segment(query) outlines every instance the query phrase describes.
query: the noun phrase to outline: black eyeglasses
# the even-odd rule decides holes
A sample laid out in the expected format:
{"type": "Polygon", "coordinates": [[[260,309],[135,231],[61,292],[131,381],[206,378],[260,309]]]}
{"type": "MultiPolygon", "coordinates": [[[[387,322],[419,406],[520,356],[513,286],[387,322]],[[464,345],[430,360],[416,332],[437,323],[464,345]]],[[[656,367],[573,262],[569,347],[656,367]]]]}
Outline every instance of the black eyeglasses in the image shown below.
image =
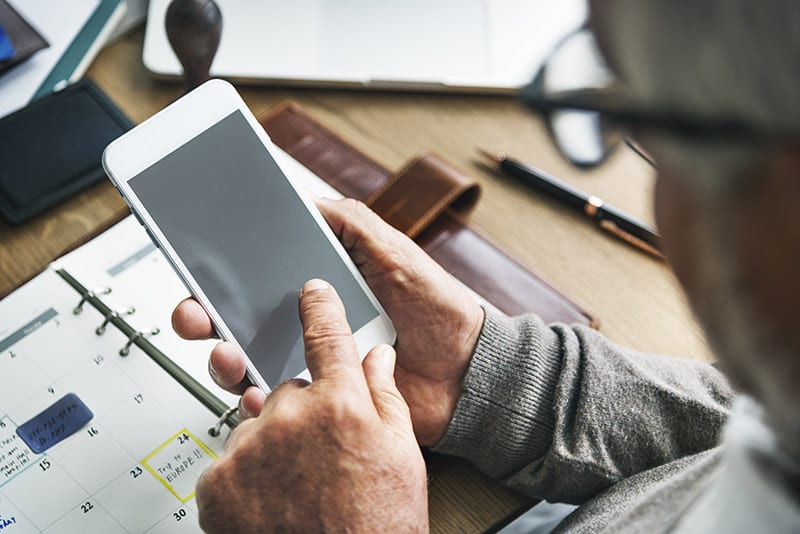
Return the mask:
{"type": "Polygon", "coordinates": [[[769,144],[800,140],[800,131],[780,128],[764,128],[736,117],[705,116],[676,109],[655,109],[627,96],[604,61],[589,30],[583,29],[563,39],[536,75],[533,82],[523,89],[520,96],[527,107],[543,117],[555,144],[567,161],[581,167],[592,167],[601,163],[620,142],[625,142],[651,163],[652,159],[634,140],[639,134],[652,132],[694,141],[718,143],[744,142],[750,144],[769,144]]]}

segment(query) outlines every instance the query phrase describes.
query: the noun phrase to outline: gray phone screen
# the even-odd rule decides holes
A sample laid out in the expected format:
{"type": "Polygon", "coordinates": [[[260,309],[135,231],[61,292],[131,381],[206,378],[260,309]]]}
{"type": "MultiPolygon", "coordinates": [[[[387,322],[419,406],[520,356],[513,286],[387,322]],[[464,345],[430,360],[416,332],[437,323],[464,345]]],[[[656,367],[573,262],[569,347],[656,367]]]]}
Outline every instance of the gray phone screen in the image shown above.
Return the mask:
{"type": "Polygon", "coordinates": [[[270,387],[301,372],[305,367],[302,333],[298,310],[299,289],[311,278],[323,278],[334,286],[345,304],[350,325],[355,332],[379,314],[314,220],[242,114],[237,110],[130,180],[131,187],[270,387]]]}

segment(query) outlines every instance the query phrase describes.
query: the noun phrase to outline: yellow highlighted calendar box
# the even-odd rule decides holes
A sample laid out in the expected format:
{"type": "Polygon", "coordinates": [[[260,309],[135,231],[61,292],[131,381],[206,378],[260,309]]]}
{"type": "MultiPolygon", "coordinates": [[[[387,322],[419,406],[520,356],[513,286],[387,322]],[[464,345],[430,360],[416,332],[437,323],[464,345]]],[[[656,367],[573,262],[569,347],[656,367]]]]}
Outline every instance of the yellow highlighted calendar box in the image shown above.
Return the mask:
{"type": "Polygon", "coordinates": [[[200,476],[213,462],[217,457],[213,451],[188,430],[184,428],[162,444],[140,463],[151,473],[174,495],[183,503],[187,502],[194,497],[196,483],[200,476]]]}

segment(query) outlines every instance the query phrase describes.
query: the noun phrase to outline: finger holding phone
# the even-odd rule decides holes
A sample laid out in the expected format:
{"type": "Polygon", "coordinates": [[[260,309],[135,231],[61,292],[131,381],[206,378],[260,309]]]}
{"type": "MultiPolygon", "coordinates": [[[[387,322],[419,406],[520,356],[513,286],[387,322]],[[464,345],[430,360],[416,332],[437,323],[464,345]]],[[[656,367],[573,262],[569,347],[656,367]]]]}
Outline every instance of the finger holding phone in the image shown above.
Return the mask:
{"type": "Polygon", "coordinates": [[[372,349],[361,363],[342,303],[333,287],[319,279],[306,283],[299,300],[307,364],[313,383],[297,379],[284,382],[269,395],[258,417],[244,421],[232,434],[225,453],[210,467],[198,483],[197,494],[201,525],[205,531],[246,532],[280,531],[427,532],[427,486],[424,462],[413,434],[408,408],[394,382],[395,352],[389,345],[381,344],[372,349]]]}
{"type": "Polygon", "coordinates": [[[234,89],[223,81],[212,81],[198,88],[113,143],[105,151],[103,165],[113,182],[194,297],[175,312],[175,327],[188,337],[217,335],[226,341],[213,350],[211,370],[220,385],[243,394],[240,404],[245,415],[254,415],[232,434],[228,450],[200,481],[198,500],[204,525],[230,530],[236,525],[252,530],[259,518],[285,525],[341,529],[366,528],[367,524],[395,525],[406,531],[427,528],[425,470],[413,430],[424,444],[434,444],[443,433],[460,392],[460,386],[484,314],[457,283],[414,244],[361,205],[350,201],[320,205],[328,221],[283,171],[276,149],[234,89]],[[402,325],[401,360],[395,384],[394,328],[370,285],[402,325]],[[308,285],[298,294],[305,281],[319,278],[329,280],[323,287],[308,285]],[[244,504],[232,514],[222,509],[235,500],[244,504]],[[402,394],[413,400],[411,416],[402,394]],[[388,503],[404,503],[401,510],[388,503]],[[369,276],[369,286],[359,270],[369,276]],[[250,519],[237,524],[236,517],[250,519]]]}
{"type": "MultiPolygon", "coordinates": [[[[445,432],[461,392],[462,382],[483,323],[484,311],[453,277],[444,270],[410,239],[389,225],[364,205],[350,199],[340,200],[319,199],[317,205],[391,318],[397,331],[397,364],[395,375],[398,386],[410,408],[414,429],[421,446],[434,446],[445,432]]],[[[222,342],[211,353],[209,363],[211,374],[219,385],[234,393],[243,395],[240,401],[243,415],[258,415],[264,400],[263,393],[246,381],[244,357],[234,347],[222,342]]],[[[189,339],[205,339],[213,334],[212,322],[202,308],[192,299],[187,299],[177,306],[173,315],[173,327],[183,337],[189,339]]]]}

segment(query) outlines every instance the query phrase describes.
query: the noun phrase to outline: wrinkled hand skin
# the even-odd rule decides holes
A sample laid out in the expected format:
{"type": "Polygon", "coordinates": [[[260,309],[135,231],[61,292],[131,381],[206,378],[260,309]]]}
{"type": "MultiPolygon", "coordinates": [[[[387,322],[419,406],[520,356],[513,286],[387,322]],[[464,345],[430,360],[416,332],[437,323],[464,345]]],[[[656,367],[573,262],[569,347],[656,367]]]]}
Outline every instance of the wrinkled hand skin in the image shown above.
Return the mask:
{"type": "MultiPolygon", "coordinates": [[[[319,199],[317,206],[343,244],[392,320],[397,332],[397,366],[395,372],[397,386],[408,403],[417,439],[422,446],[433,446],[441,439],[451,418],[462,389],[462,382],[483,323],[483,310],[454,278],[447,273],[410,239],[390,226],[363,204],[352,199],[336,200],[319,199]]],[[[239,404],[244,415],[257,415],[264,399],[263,394],[255,387],[246,388],[244,358],[224,342],[212,351],[209,367],[216,382],[230,391],[243,395],[239,404]]],[[[213,333],[210,320],[198,304],[190,299],[178,305],[173,316],[173,325],[178,333],[189,340],[207,337],[213,333]]]]}
{"type": "Polygon", "coordinates": [[[351,199],[335,201],[322,199],[316,204],[339,238],[391,319],[397,332],[398,363],[395,374],[398,387],[409,405],[416,434],[421,445],[433,447],[443,436],[462,390],[462,382],[484,320],[484,311],[455,279],[406,236],[390,226],[363,204],[351,199]]]}
{"type": "Polygon", "coordinates": [[[394,382],[395,351],[387,345],[378,345],[360,362],[343,307],[333,287],[316,279],[306,284],[300,298],[300,314],[303,325],[307,362],[313,383],[296,379],[283,383],[268,396],[258,416],[242,422],[230,437],[225,451],[200,479],[196,492],[201,527],[208,532],[427,532],[427,492],[425,466],[414,436],[408,408],[394,382]]]}

